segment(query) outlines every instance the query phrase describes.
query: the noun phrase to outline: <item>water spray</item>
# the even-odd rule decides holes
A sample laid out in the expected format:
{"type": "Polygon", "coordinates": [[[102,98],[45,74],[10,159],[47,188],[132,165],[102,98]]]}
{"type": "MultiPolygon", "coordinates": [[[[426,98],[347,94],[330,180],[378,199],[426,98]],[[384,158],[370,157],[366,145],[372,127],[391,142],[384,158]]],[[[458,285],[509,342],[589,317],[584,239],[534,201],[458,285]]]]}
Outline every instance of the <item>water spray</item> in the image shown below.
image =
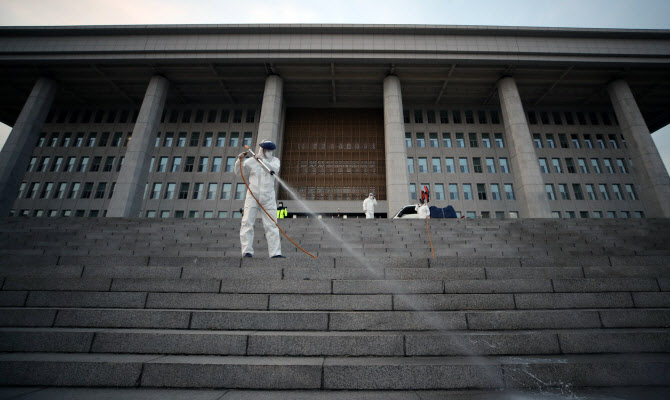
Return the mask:
{"type": "MultiPolygon", "coordinates": [[[[254,199],[263,211],[277,227],[282,234],[293,244],[299,249],[305,253],[313,258],[317,258],[317,257],[306,251],[294,242],[281,228],[276,221],[265,209],[253,193],[250,188],[245,178],[243,173],[242,156],[239,157],[240,165],[240,173],[243,181],[249,192],[254,199]]],[[[263,161],[256,157],[256,155],[246,144],[245,147],[254,157],[267,172],[271,175],[275,175],[275,171],[272,171],[263,161]]]]}

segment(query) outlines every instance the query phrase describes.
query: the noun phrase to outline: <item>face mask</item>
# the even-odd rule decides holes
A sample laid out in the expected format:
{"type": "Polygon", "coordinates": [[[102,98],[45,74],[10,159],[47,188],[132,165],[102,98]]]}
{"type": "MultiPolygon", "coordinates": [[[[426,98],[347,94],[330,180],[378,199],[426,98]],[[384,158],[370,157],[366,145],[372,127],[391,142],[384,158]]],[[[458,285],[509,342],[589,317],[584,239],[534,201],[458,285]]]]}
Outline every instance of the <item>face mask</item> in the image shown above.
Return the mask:
{"type": "Polygon", "coordinates": [[[269,150],[264,150],[264,155],[265,159],[272,159],[273,155],[273,151],[269,150]]]}

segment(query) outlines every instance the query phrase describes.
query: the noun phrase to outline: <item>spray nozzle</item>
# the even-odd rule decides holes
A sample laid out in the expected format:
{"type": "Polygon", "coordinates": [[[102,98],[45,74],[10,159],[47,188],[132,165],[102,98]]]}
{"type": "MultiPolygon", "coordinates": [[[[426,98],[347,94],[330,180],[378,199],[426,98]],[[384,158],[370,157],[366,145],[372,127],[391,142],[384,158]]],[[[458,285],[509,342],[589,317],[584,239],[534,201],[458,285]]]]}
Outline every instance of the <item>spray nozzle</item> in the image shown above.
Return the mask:
{"type": "Polygon", "coordinates": [[[244,145],[244,146],[260,164],[265,170],[272,175],[276,174],[275,173],[275,171],[271,170],[260,158],[256,157],[256,154],[251,149],[248,145],[244,145]]]}

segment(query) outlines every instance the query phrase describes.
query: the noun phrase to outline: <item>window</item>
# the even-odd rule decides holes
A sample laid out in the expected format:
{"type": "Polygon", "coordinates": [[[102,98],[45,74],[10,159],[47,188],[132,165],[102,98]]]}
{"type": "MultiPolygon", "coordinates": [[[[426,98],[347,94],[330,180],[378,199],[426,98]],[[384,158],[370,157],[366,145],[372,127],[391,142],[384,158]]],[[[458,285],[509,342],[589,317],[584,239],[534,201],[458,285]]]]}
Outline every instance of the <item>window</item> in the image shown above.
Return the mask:
{"type": "Polygon", "coordinates": [[[549,148],[556,148],[556,146],[554,136],[553,134],[546,134],[546,140],[548,149],[549,148]]]}
{"type": "Polygon", "coordinates": [[[416,185],[413,183],[411,183],[410,186],[410,199],[413,200],[417,200],[416,185]]]}
{"type": "Polygon", "coordinates": [[[410,114],[409,110],[403,110],[403,117],[404,123],[410,123],[410,114]]]}
{"type": "Polygon", "coordinates": [[[628,148],[626,141],[623,135],[621,135],[621,143],[623,147],[624,148],[628,148]]]}
{"type": "Polygon", "coordinates": [[[234,172],[235,158],[233,157],[227,157],[226,162],[225,172],[234,172]]]}
{"type": "Polygon", "coordinates": [[[80,160],[79,167],[78,165],[77,172],[84,172],[86,171],[89,159],[89,157],[82,157],[80,160]]]}
{"type": "Polygon", "coordinates": [[[187,133],[185,132],[180,132],[177,141],[177,147],[185,147],[187,133]]]}
{"type": "Polygon", "coordinates": [[[537,124],[537,117],[534,111],[528,111],[528,122],[533,125],[537,124]]]}
{"type": "Polygon", "coordinates": [[[229,183],[223,183],[222,186],[221,194],[220,198],[223,200],[227,200],[230,199],[231,193],[231,186],[233,186],[229,183]]]}
{"type": "Polygon", "coordinates": [[[407,148],[411,148],[412,146],[412,138],[411,133],[407,132],[405,134],[405,144],[407,148]]]}
{"type": "Polygon", "coordinates": [[[561,166],[560,159],[558,158],[552,158],[552,165],[555,173],[563,173],[561,166]]]}
{"type": "Polygon", "coordinates": [[[513,185],[511,184],[504,184],[504,187],[506,195],[506,199],[509,200],[515,200],[514,190],[513,189],[513,185]]]}
{"type": "Polygon", "coordinates": [[[212,146],[213,134],[212,132],[205,132],[204,138],[203,141],[203,147],[210,147],[212,146]]]}
{"type": "Polygon", "coordinates": [[[579,138],[580,137],[576,134],[572,134],[571,136],[571,140],[574,148],[578,149],[582,147],[579,138]]]}
{"type": "Polygon", "coordinates": [[[98,172],[102,161],[102,157],[97,156],[93,158],[93,161],[91,165],[90,172],[98,172]]]}
{"type": "Polygon", "coordinates": [[[171,170],[170,172],[180,172],[181,166],[182,157],[174,157],[173,160],[171,170]]]}
{"type": "Polygon", "coordinates": [[[469,146],[472,148],[478,148],[478,142],[476,133],[469,133],[469,146]]]}
{"type": "Polygon", "coordinates": [[[252,145],[252,133],[250,132],[245,132],[243,138],[243,145],[245,145],[251,147],[252,145]]]}
{"type": "Polygon", "coordinates": [[[491,119],[491,123],[494,124],[500,124],[500,121],[498,112],[496,110],[492,110],[490,111],[491,119]]]}
{"type": "Polygon", "coordinates": [[[204,118],[204,110],[198,109],[197,111],[196,109],[195,121],[193,122],[198,123],[202,123],[204,118]]]}
{"type": "Polygon", "coordinates": [[[409,157],[407,159],[407,165],[408,173],[414,173],[414,162],[413,158],[409,157]]]}
{"type": "Polygon", "coordinates": [[[416,135],[416,144],[417,148],[424,148],[425,146],[425,140],[424,133],[421,132],[417,132],[416,135]]]}
{"type": "Polygon", "coordinates": [[[217,111],[213,109],[211,110],[209,110],[207,118],[207,123],[215,123],[216,121],[216,117],[217,111]]]}
{"type": "Polygon", "coordinates": [[[581,172],[584,173],[589,173],[585,158],[579,158],[578,160],[578,164],[581,172]]]}
{"type": "Polygon", "coordinates": [[[447,148],[451,148],[452,147],[452,143],[451,134],[448,132],[443,132],[442,137],[443,135],[443,147],[447,148]]]}
{"type": "Polygon", "coordinates": [[[427,119],[427,123],[431,124],[435,124],[436,123],[435,112],[434,110],[427,110],[426,113],[427,119]]]}
{"type": "Polygon", "coordinates": [[[227,218],[228,216],[228,211],[218,211],[218,213],[217,217],[220,219],[227,218]]]}
{"type": "Polygon", "coordinates": [[[580,214],[580,218],[589,218],[589,212],[587,211],[580,211],[579,214],[580,214]]]}
{"type": "Polygon", "coordinates": [[[463,173],[469,173],[467,158],[459,158],[459,162],[460,172],[463,173]]]}
{"type": "Polygon", "coordinates": [[[417,123],[423,123],[423,121],[422,110],[414,110],[414,122],[417,123]]]}
{"type": "Polygon", "coordinates": [[[599,124],[597,114],[594,112],[589,112],[589,119],[592,125],[597,125],[599,124]]]}
{"type": "Polygon", "coordinates": [[[449,157],[450,158],[445,158],[445,172],[450,173],[454,173],[455,171],[454,159],[449,157]]]}
{"type": "Polygon", "coordinates": [[[597,200],[597,198],[594,188],[595,187],[591,184],[585,184],[586,190],[589,200],[597,200]]]}
{"type": "Polygon", "coordinates": [[[473,111],[471,110],[467,110],[465,111],[465,115],[466,123],[469,124],[474,124],[474,118],[473,111]]]}
{"type": "Polygon", "coordinates": [[[596,134],[596,141],[598,145],[599,148],[607,148],[605,143],[604,140],[603,135],[598,134],[597,136],[596,134]]]}
{"type": "Polygon", "coordinates": [[[97,188],[95,195],[95,198],[98,199],[103,199],[106,189],[107,182],[99,182],[97,188]]]}
{"type": "Polygon", "coordinates": [[[50,170],[52,172],[58,172],[60,169],[63,161],[63,157],[55,157],[55,158],[50,170]]]}
{"type": "Polygon", "coordinates": [[[541,135],[536,133],[537,134],[533,134],[533,139],[535,147],[539,149],[543,148],[542,142],[541,135]]]}
{"type": "Polygon", "coordinates": [[[559,125],[563,124],[562,123],[562,120],[560,112],[552,112],[552,116],[554,121],[554,124],[559,125]]]}
{"type": "Polygon", "coordinates": [[[454,124],[460,124],[462,123],[461,119],[461,115],[459,110],[452,110],[452,119],[454,124]]]}
{"type": "MultiPolygon", "coordinates": [[[[60,182],[57,186],[56,193],[55,191],[54,198],[57,199],[63,199],[65,195],[66,191],[67,183],[65,182],[60,182]]],[[[25,186],[25,182],[22,186],[19,196],[20,198],[22,193],[25,186]]]]}
{"type": "Polygon", "coordinates": [[[481,173],[483,172],[481,162],[481,158],[477,157],[474,157],[473,160],[473,171],[476,173],[481,173]]]}
{"type": "Polygon", "coordinates": [[[572,184],[573,192],[574,192],[575,200],[584,200],[583,194],[581,189],[581,185],[579,184],[572,184]]]}
{"type": "Polygon", "coordinates": [[[630,218],[630,212],[628,211],[620,211],[621,217],[621,218],[626,219],[630,218]]]}
{"type": "Polygon", "coordinates": [[[116,182],[112,182],[108,196],[108,199],[111,199],[115,188],[116,182]]]}
{"type": "Polygon", "coordinates": [[[188,197],[189,187],[189,183],[181,183],[180,188],[179,195],[179,199],[187,199],[188,197]]]}
{"type": "Polygon", "coordinates": [[[596,174],[600,174],[602,173],[598,159],[594,158],[591,159],[591,164],[593,169],[596,174]]]}
{"type": "MultiPolygon", "coordinates": [[[[37,157],[31,157],[29,165],[27,169],[28,172],[32,172],[35,166],[37,159],[37,157]]],[[[71,159],[73,158],[72,156],[71,159]]]]}
{"type": "Polygon", "coordinates": [[[182,113],[182,118],[181,122],[184,123],[190,123],[191,119],[191,110],[184,110],[183,115],[182,113]]]}
{"type": "Polygon", "coordinates": [[[48,166],[50,162],[50,157],[42,157],[40,164],[38,168],[37,172],[46,172],[48,168],[48,166]]]}
{"type": "Polygon", "coordinates": [[[464,200],[471,200],[473,199],[472,194],[472,189],[471,184],[463,184],[463,194],[464,200]]]}
{"type": "Polygon", "coordinates": [[[174,217],[177,218],[184,218],[184,211],[182,210],[175,210],[174,213],[174,217]]]}
{"type": "Polygon", "coordinates": [[[189,212],[188,217],[191,218],[198,218],[199,216],[199,212],[194,210],[190,211],[189,212]]]}
{"type": "Polygon", "coordinates": [[[166,172],[167,170],[168,161],[168,157],[160,157],[159,160],[159,164],[156,172],[166,172]]]}
{"type": "Polygon", "coordinates": [[[225,146],[226,134],[225,132],[218,132],[217,135],[216,143],[216,147],[223,147],[225,146]]]}
{"type": "Polygon", "coordinates": [[[74,144],[74,147],[81,147],[83,146],[84,138],[84,133],[82,132],[78,132],[80,133],[77,133],[74,144]]]}
{"type": "Polygon", "coordinates": [[[445,200],[444,185],[440,183],[436,183],[438,184],[435,184],[435,199],[438,200],[445,200]]]}
{"type": "Polygon", "coordinates": [[[207,200],[214,200],[217,192],[217,183],[209,183],[208,186],[206,197],[207,200]]]}
{"type": "Polygon", "coordinates": [[[42,132],[44,133],[41,133],[38,139],[38,141],[36,145],[36,147],[42,147],[45,145],[46,139],[46,133],[42,132]]]}
{"type": "Polygon", "coordinates": [[[27,199],[36,198],[37,194],[39,190],[40,183],[38,182],[33,182],[35,183],[31,183],[29,189],[28,193],[26,197],[27,199]]]}
{"type": "Polygon", "coordinates": [[[69,147],[71,142],[71,138],[72,134],[70,132],[66,132],[68,133],[65,133],[60,143],[60,147],[69,147]]]}
{"type": "Polygon", "coordinates": [[[432,158],[432,172],[435,173],[441,173],[441,159],[439,158],[432,158]]]}
{"type": "Polygon", "coordinates": [[[418,158],[418,172],[421,173],[427,173],[428,171],[427,162],[427,158],[423,157],[419,157],[421,158],[418,158]]]}
{"type": "Polygon", "coordinates": [[[562,200],[570,200],[570,195],[568,189],[567,184],[558,184],[559,191],[562,200]]]}
{"type": "Polygon", "coordinates": [[[484,184],[477,184],[476,187],[477,187],[478,197],[479,200],[487,200],[486,185],[484,184]]]}
{"type": "Polygon", "coordinates": [[[224,110],[221,111],[220,118],[219,122],[223,123],[227,123],[229,120],[229,111],[224,109],[224,110]]]}
{"type": "Polygon", "coordinates": [[[490,135],[489,133],[482,133],[482,146],[485,148],[491,148],[491,144],[490,135]]]}
{"type": "Polygon", "coordinates": [[[67,197],[69,199],[77,198],[80,188],[80,183],[76,182],[73,182],[70,188],[70,190],[67,197]]]}
{"type": "Polygon", "coordinates": [[[237,183],[236,187],[235,196],[234,200],[243,200],[245,196],[245,191],[246,189],[244,183],[237,183]]]}
{"type": "Polygon", "coordinates": [[[82,199],[86,199],[90,198],[91,194],[93,190],[93,182],[87,182],[84,184],[84,188],[83,188],[81,197],[82,199]]]}
{"type": "Polygon", "coordinates": [[[542,111],[541,113],[540,111],[540,119],[542,123],[542,124],[547,125],[550,123],[549,118],[549,116],[547,112],[542,111]]]}
{"type": "Polygon", "coordinates": [[[482,124],[486,124],[487,123],[486,112],[483,110],[478,110],[477,115],[478,113],[478,123],[482,124]]]}
{"type": "Polygon", "coordinates": [[[152,172],[153,170],[155,159],[155,157],[152,157],[150,161],[149,172],[152,172]]]}
{"type": "Polygon", "coordinates": [[[548,196],[548,199],[551,200],[556,200],[556,198],[553,185],[551,184],[545,184],[545,190],[548,196]]]}
{"type": "Polygon", "coordinates": [[[567,138],[568,137],[564,134],[558,134],[558,136],[561,148],[567,149],[568,147],[569,149],[569,144],[567,138]]]}
{"type": "Polygon", "coordinates": [[[68,172],[72,172],[75,170],[76,158],[77,157],[68,157],[67,166],[65,167],[65,171],[68,172]]]}
{"type": "Polygon", "coordinates": [[[438,143],[437,133],[433,132],[429,134],[430,147],[435,148],[439,147],[439,141],[438,143]]]}
{"type": "Polygon", "coordinates": [[[457,184],[449,184],[449,190],[450,200],[459,200],[458,188],[457,184]]]}
{"type": "Polygon", "coordinates": [[[466,214],[466,218],[471,219],[475,219],[476,217],[476,213],[473,211],[467,211],[466,214]]]}
{"type": "Polygon", "coordinates": [[[89,147],[94,147],[95,145],[96,137],[97,133],[93,132],[89,134],[88,140],[86,146],[89,147]]]}
{"type": "Polygon", "coordinates": [[[617,200],[622,200],[624,199],[622,193],[621,188],[619,184],[613,184],[612,187],[614,195],[614,198],[617,200]]]}
{"type": "Polygon", "coordinates": [[[106,147],[109,140],[109,132],[103,132],[101,136],[100,140],[98,144],[98,147],[106,147]]]}
{"type": "Polygon", "coordinates": [[[627,174],[628,172],[628,171],[625,165],[624,159],[616,159],[617,165],[619,169],[619,171],[623,174],[627,174]]]}
{"type": "Polygon", "coordinates": [[[192,131],[191,136],[189,143],[189,147],[197,147],[199,144],[200,133],[198,132],[193,132],[192,131]]]}
{"type": "Polygon", "coordinates": [[[613,168],[611,159],[607,158],[603,159],[603,160],[605,168],[606,169],[608,173],[613,174],[615,173],[613,168]]]}
{"type": "Polygon", "coordinates": [[[584,143],[586,148],[593,149],[593,143],[590,135],[586,134],[584,136],[584,143]]]}
{"type": "Polygon", "coordinates": [[[161,210],[163,211],[160,211],[160,218],[169,218],[170,214],[170,211],[165,210],[161,210]]]}
{"type": "Polygon", "coordinates": [[[239,142],[239,133],[237,132],[232,132],[230,135],[229,147],[237,147],[239,142]]]}
{"type": "Polygon", "coordinates": [[[58,142],[58,138],[59,134],[57,132],[52,134],[48,144],[48,147],[56,147],[56,146],[58,142]]]}
{"type": "Polygon", "coordinates": [[[457,145],[458,148],[464,148],[465,146],[464,138],[464,134],[462,133],[456,133],[456,137],[457,145]]]}
{"type": "Polygon", "coordinates": [[[491,184],[491,196],[492,200],[501,200],[500,193],[499,185],[497,184],[491,184]]]}
{"type": "Polygon", "coordinates": [[[206,157],[200,157],[197,172],[207,172],[208,159],[210,158],[206,157]]]}
{"type": "Polygon", "coordinates": [[[186,162],[184,170],[184,172],[193,172],[195,160],[195,158],[196,157],[190,156],[186,158],[186,162]]]}
{"type": "Polygon", "coordinates": [[[616,212],[614,211],[608,211],[607,214],[607,218],[616,218],[616,212]]]}
{"type": "Polygon", "coordinates": [[[113,156],[108,156],[105,161],[105,164],[103,168],[103,172],[112,172],[115,160],[115,157],[113,156]]]}
{"type": "Polygon", "coordinates": [[[566,164],[566,168],[569,174],[570,173],[576,173],[576,169],[572,158],[566,158],[565,160],[566,164]]]}
{"type": "Polygon", "coordinates": [[[203,218],[209,219],[214,218],[214,214],[213,211],[204,211],[203,214],[203,218]]]}
{"type": "Polygon", "coordinates": [[[53,182],[46,182],[40,195],[40,197],[41,199],[46,198],[50,198],[52,189],[53,189],[53,182]]]}
{"type": "Polygon", "coordinates": [[[174,183],[170,182],[172,183],[167,183],[166,188],[165,194],[164,195],[164,199],[172,200],[174,197],[176,187],[176,183],[174,183]]]}
{"type": "Polygon", "coordinates": [[[507,158],[499,158],[499,164],[501,172],[502,173],[509,173],[507,158]]]}
{"type": "Polygon", "coordinates": [[[625,184],[625,187],[629,197],[632,200],[638,200],[638,197],[634,187],[632,184],[625,184]]]}
{"type": "Polygon", "coordinates": [[[162,188],[162,183],[155,183],[154,182],[153,187],[150,193],[150,199],[159,199],[162,188]]]}
{"type": "Polygon", "coordinates": [[[494,158],[486,158],[486,162],[487,170],[488,173],[496,173],[495,164],[494,158]]]}
{"type": "Polygon", "coordinates": [[[539,164],[541,172],[545,174],[549,173],[549,171],[546,158],[540,158],[539,160],[539,164]]]}
{"type": "Polygon", "coordinates": [[[202,193],[204,184],[202,183],[194,183],[193,188],[193,190],[192,199],[197,200],[203,199],[202,198],[202,193]]]}
{"type": "Polygon", "coordinates": [[[496,133],[494,134],[496,145],[496,147],[500,148],[504,148],[503,134],[501,133],[496,133]]]}
{"type": "Polygon", "coordinates": [[[447,110],[440,110],[440,123],[444,124],[449,123],[449,115],[447,110]]]}
{"type": "Polygon", "coordinates": [[[222,159],[221,157],[214,157],[213,160],[211,172],[219,172],[221,171],[222,159]]]}
{"type": "Polygon", "coordinates": [[[561,218],[561,212],[559,211],[552,211],[552,218],[561,218]]]}

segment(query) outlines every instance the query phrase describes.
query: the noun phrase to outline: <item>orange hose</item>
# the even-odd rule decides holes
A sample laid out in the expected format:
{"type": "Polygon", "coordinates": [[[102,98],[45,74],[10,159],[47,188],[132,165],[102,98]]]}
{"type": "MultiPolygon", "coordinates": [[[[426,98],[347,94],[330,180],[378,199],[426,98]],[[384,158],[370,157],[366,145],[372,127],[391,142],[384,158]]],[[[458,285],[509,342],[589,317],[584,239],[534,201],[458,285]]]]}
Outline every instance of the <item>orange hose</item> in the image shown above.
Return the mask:
{"type": "Polygon", "coordinates": [[[433,260],[435,257],[432,242],[432,240],[430,236],[429,223],[429,218],[426,218],[427,228],[428,235],[430,243],[432,256],[433,260]]]}
{"type": "Polygon", "coordinates": [[[273,222],[281,232],[289,241],[306,254],[314,258],[318,258],[303,249],[292,240],[279,226],[275,220],[264,208],[253,193],[249,187],[245,178],[243,174],[243,168],[242,157],[240,157],[240,173],[242,177],[244,183],[247,188],[254,199],[261,208],[265,213],[273,222]]]}

